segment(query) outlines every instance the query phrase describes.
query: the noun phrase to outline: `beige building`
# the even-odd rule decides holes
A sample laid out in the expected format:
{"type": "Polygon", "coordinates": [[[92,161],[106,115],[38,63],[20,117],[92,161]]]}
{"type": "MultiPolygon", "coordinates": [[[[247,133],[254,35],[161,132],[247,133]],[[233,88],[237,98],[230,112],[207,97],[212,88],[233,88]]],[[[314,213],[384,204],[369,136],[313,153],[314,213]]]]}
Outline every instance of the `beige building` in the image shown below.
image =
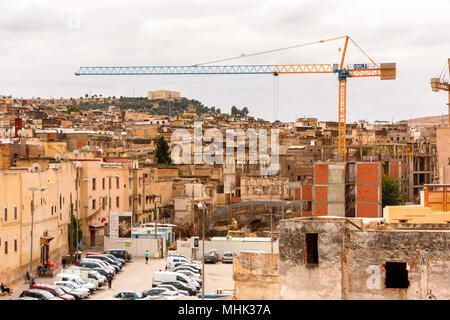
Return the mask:
{"type": "Polygon", "coordinates": [[[163,99],[180,98],[180,92],[175,91],[163,90],[157,90],[153,91],[148,91],[148,98],[149,100],[156,99],[163,99]]]}
{"type": "Polygon", "coordinates": [[[79,166],[80,186],[80,193],[79,197],[80,203],[80,209],[79,216],[82,220],[83,240],[83,246],[94,246],[103,244],[103,237],[108,225],[110,211],[130,211],[129,200],[129,191],[132,187],[129,178],[129,168],[128,161],[124,162],[103,162],[102,159],[78,159],[74,161],[79,166]],[[110,208],[107,207],[109,202],[110,208]]]}
{"type": "Polygon", "coordinates": [[[22,279],[25,272],[29,270],[30,254],[31,218],[32,187],[38,188],[47,187],[45,191],[34,191],[34,198],[35,205],[33,227],[33,269],[35,273],[37,265],[48,259],[52,261],[58,260],[69,251],[68,244],[68,224],[70,220],[71,203],[75,202],[75,186],[74,182],[76,170],[72,163],[68,162],[50,163],[48,170],[32,170],[28,168],[17,168],[0,170],[0,206],[1,210],[0,223],[0,278],[2,282],[11,283],[22,279]]]}

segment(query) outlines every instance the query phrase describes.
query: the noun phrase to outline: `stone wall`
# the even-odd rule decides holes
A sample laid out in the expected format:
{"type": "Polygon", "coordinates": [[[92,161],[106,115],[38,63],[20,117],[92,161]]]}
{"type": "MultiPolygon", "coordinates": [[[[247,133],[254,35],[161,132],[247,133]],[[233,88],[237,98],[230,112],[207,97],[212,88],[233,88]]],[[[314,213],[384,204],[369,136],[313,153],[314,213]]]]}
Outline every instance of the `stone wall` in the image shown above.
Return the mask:
{"type": "Polygon", "coordinates": [[[240,254],[235,256],[233,260],[233,279],[235,282],[235,296],[237,300],[277,300],[280,298],[279,265],[279,258],[278,254],[265,253],[241,252],[240,254]]]}
{"type": "Polygon", "coordinates": [[[419,230],[417,224],[409,229],[402,225],[387,225],[377,230],[364,228],[354,219],[321,217],[317,218],[299,218],[288,220],[283,220],[281,224],[279,249],[280,255],[280,299],[450,299],[450,281],[448,276],[450,269],[450,251],[449,229],[423,228],[419,230]],[[305,262],[306,233],[318,233],[318,264],[308,266],[305,262]],[[390,288],[387,282],[387,263],[401,263],[404,267],[403,278],[397,274],[390,273],[389,279],[406,279],[407,285],[390,288]],[[396,231],[395,226],[404,228],[396,231]]]}

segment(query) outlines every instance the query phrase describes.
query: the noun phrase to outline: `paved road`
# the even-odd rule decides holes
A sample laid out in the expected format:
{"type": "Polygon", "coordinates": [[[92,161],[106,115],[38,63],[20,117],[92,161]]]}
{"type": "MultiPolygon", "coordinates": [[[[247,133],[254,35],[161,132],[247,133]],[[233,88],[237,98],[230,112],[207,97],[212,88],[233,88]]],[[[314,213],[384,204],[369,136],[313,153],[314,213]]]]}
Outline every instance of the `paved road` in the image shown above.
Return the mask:
{"type": "MultiPolygon", "coordinates": [[[[116,293],[125,290],[133,290],[139,292],[146,290],[151,289],[152,285],[153,273],[159,270],[165,271],[165,259],[150,259],[147,265],[144,258],[134,258],[131,262],[126,263],[122,270],[117,274],[112,282],[112,289],[109,290],[106,285],[95,291],[88,299],[97,300],[102,300],[109,299],[116,293]]],[[[232,278],[232,264],[226,264],[218,263],[216,264],[205,264],[205,294],[212,293],[216,293],[216,289],[234,289],[234,281],[232,278]]],[[[0,297],[0,300],[17,299],[21,292],[29,287],[26,283],[13,288],[15,292],[10,296],[6,296],[0,297]]],[[[53,283],[53,278],[38,278],[35,282],[42,283],[53,283]]]]}

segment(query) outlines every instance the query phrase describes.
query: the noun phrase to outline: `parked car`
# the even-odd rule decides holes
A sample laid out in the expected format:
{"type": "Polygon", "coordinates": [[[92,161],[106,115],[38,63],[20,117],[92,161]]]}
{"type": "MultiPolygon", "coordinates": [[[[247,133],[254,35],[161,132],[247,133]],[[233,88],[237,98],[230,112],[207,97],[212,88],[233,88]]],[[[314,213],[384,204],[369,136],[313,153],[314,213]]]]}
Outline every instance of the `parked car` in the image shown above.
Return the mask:
{"type": "Polygon", "coordinates": [[[161,288],[178,293],[178,294],[186,296],[190,294],[189,293],[187,290],[181,290],[176,288],[172,285],[166,284],[161,284],[154,288],[157,288],[155,289],[161,288]]]}
{"type": "Polygon", "coordinates": [[[24,291],[20,294],[19,298],[25,297],[29,297],[36,298],[40,300],[65,300],[63,299],[55,296],[51,293],[45,290],[39,289],[30,289],[24,291]]]}
{"type": "Polygon", "coordinates": [[[171,255],[167,257],[166,262],[166,269],[169,270],[173,268],[174,268],[176,263],[182,263],[190,265],[193,267],[198,268],[200,271],[200,267],[199,265],[196,261],[192,261],[184,257],[171,255]]]}
{"type": "Polygon", "coordinates": [[[89,296],[91,294],[89,289],[82,286],[74,282],[70,281],[55,281],[54,284],[55,285],[59,286],[60,288],[70,290],[70,291],[75,293],[81,297],[81,298],[85,298],[89,296]]]}
{"type": "Polygon", "coordinates": [[[124,259],[115,257],[114,255],[110,254],[104,254],[108,257],[121,264],[123,268],[124,264],[125,266],[126,261],[124,259]]]}
{"type": "Polygon", "coordinates": [[[65,293],[74,297],[75,299],[76,300],[80,300],[84,298],[79,293],[75,292],[67,287],[61,286],[60,285],[60,289],[65,292],[65,293]]]}
{"type": "Polygon", "coordinates": [[[219,261],[220,257],[217,251],[213,250],[210,250],[205,256],[205,263],[217,263],[215,262],[219,261]]]}
{"type": "Polygon", "coordinates": [[[112,261],[116,263],[121,267],[125,264],[125,260],[120,258],[118,258],[111,254],[95,252],[88,252],[87,254],[86,252],[86,257],[89,258],[93,257],[94,256],[105,256],[112,260],[112,261]]]}
{"type": "Polygon", "coordinates": [[[190,278],[183,274],[176,272],[155,272],[153,277],[152,286],[155,287],[160,284],[164,282],[171,281],[180,281],[186,284],[187,287],[191,288],[191,291],[198,292],[197,283],[195,282],[190,278]]]}
{"type": "Polygon", "coordinates": [[[91,255],[88,257],[86,258],[91,259],[97,259],[102,261],[107,264],[112,266],[115,268],[116,272],[120,271],[122,269],[122,265],[120,263],[113,260],[105,255],[101,254],[103,255],[91,255]]]}
{"type": "Polygon", "coordinates": [[[231,252],[225,252],[222,257],[222,263],[233,263],[233,255],[235,255],[231,252]]]}
{"type": "Polygon", "coordinates": [[[201,286],[202,282],[202,281],[199,274],[188,270],[179,270],[175,272],[179,272],[183,274],[184,274],[194,280],[200,283],[201,286]]]}
{"type": "Polygon", "coordinates": [[[111,254],[118,258],[124,259],[126,261],[131,261],[132,258],[130,253],[126,250],[122,249],[109,249],[104,251],[104,254],[111,254]]]}
{"type": "Polygon", "coordinates": [[[57,286],[49,284],[35,283],[33,281],[31,289],[41,289],[49,292],[56,297],[58,297],[64,300],[75,300],[75,297],[67,294],[57,286]]]}
{"type": "Polygon", "coordinates": [[[95,267],[99,267],[103,268],[107,271],[113,275],[117,274],[116,273],[116,269],[114,267],[107,264],[101,260],[88,258],[81,259],[80,266],[86,262],[92,263],[91,264],[91,266],[95,267]]]}
{"type": "Polygon", "coordinates": [[[113,298],[121,300],[136,300],[141,299],[147,296],[147,294],[145,291],[141,294],[138,293],[134,291],[123,291],[114,295],[113,298]]]}
{"type": "Polygon", "coordinates": [[[70,281],[88,289],[91,293],[98,288],[93,284],[88,282],[87,282],[82,279],[80,275],[77,274],[65,273],[56,274],[55,281],[70,281]]]}
{"type": "Polygon", "coordinates": [[[166,288],[158,287],[157,288],[153,288],[149,290],[143,291],[146,292],[147,296],[157,296],[161,295],[161,293],[168,291],[170,291],[166,288]]]}
{"type": "Polygon", "coordinates": [[[170,270],[170,271],[174,272],[185,271],[190,271],[196,274],[201,275],[201,270],[198,270],[198,269],[191,266],[189,265],[184,264],[177,266],[170,270]]]}
{"type": "Polygon", "coordinates": [[[180,290],[183,290],[188,291],[191,296],[196,294],[197,292],[197,290],[193,289],[190,287],[184,282],[183,282],[175,280],[173,281],[165,281],[160,283],[160,285],[164,285],[166,284],[171,285],[180,290]]]}
{"type": "Polygon", "coordinates": [[[66,273],[71,273],[80,275],[83,280],[90,283],[94,284],[97,288],[102,286],[103,282],[103,280],[102,279],[98,279],[96,275],[100,276],[100,274],[96,273],[97,274],[92,274],[94,271],[88,268],[80,266],[71,266],[66,268],[63,272],[66,273]]]}

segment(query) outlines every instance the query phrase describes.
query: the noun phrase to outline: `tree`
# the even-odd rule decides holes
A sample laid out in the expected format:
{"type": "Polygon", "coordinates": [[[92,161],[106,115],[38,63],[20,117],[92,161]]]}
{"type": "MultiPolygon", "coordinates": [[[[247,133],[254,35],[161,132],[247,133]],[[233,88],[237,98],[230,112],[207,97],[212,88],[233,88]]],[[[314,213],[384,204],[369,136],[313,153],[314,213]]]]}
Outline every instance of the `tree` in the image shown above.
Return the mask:
{"type": "Polygon", "coordinates": [[[249,113],[249,109],[248,111],[247,107],[244,107],[242,110],[242,115],[247,116],[249,113]]]}
{"type": "Polygon", "coordinates": [[[238,113],[238,109],[234,106],[232,106],[231,111],[231,115],[237,115],[238,113]]]}
{"type": "Polygon", "coordinates": [[[172,160],[169,153],[169,146],[167,142],[164,137],[165,136],[160,136],[157,142],[156,150],[155,152],[156,162],[159,164],[172,164],[172,160]]]}
{"type": "Polygon", "coordinates": [[[402,196],[400,188],[400,183],[398,179],[392,178],[386,175],[384,175],[382,181],[382,205],[383,207],[391,205],[400,205],[402,202],[402,196]]]}
{"type": "Polygon", "coordinates": [[[72,249],[73,247],[75,251],[77,246],[76,244],[77,242],[77,235],[76,237],[77,231],[77,222],[78,224],[78,241],[81,241],[82,239],[83,234],[81,226],[81,219],[76,219],[75,215],[74,217],[73,215],[72,222],[72,223],[68,225],[68,230],[69,244],[72,236],[72,249]]]}

